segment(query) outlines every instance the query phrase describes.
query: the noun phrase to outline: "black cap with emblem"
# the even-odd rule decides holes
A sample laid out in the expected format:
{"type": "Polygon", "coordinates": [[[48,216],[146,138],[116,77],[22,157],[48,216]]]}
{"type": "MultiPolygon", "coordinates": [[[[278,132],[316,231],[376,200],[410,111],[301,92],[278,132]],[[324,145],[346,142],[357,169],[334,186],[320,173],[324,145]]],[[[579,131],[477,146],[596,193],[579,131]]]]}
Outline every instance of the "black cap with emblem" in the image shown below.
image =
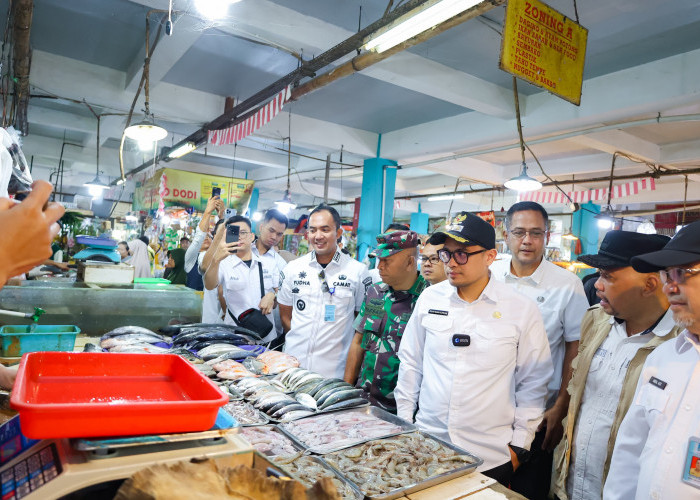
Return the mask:
{"type": "Polygon", "coordinates": [[[469,212],[460,212],[455,217],[450,224],[446,226],[444,230],[435,232],[430,238],[428,242],[434,245],[443,244],[448,237],[460,243],[470,245],[477,245],[489,250],[495,248],[495,232],[494,228],[480,217],[469,212]]]}

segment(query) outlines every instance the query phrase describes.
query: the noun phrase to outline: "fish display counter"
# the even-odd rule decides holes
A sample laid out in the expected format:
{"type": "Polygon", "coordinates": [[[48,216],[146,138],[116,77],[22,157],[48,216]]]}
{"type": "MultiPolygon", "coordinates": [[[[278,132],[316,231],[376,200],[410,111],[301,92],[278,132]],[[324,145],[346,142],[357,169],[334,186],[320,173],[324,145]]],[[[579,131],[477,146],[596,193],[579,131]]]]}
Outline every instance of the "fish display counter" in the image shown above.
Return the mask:
{"type": "MultiPolygon", "coordinates": [[[[424,432],[412,424],[368,403],[359,390],[339,379],[328,378],[300,367],[297,359],[287,354],[266,349],[255,332],[231,325],[186,324],[166,326],[157,329],[123,325],[105,333],[90,350],[99,351],[100,363],[113,368],[111,360],[134,355],[139,361],[120,365],[132,370],[135,365],[160,357],[178,361],[196,379],[210,385],[221,401],[215,427],[207,431],[167,434],[148,436],[60,439],[48,439],[29,443],[18,455],[0,467],[3,487],[34,498],[111,498],[129,475],[131,484],[140,484],[155,463],[166,477],[191,460],[219,459],[269,464],[270,474],[285,476],[310,489],[323,485],[344,499],[419,500],[462,498],[488,489],[491,498],[523,499],[476,471],[482,460],[467,451],[424,432]],[[93,492],[111,484],[104,495],[93,492]],[[255,458],[240,458],[254,451],[255,458]],[[68,495],[79,491],[84,497],[68,495]]],[[[145,390],[132,393],[136,407],[148,397],[145,390]]],[[[0,457],[6,456],[0,437],[0,457]]],[[[78,352],[64,355],[83,356],[78,352]]]]}
{"type": "MultiPolygon", "coordinates": [[[[75,325],[83,332],[94,336],[98,336],[125,324],[131,324],[155,330],[171,321],[175,321],[185,323],[199,321],[202,313],[202,300],[196,291],[183,286],[136,284],[112,286],[101,286],[79,282],[46,282],[29,280],[21,282],[21,286],[6,286],[0,290],[0,309],[19,311],[31,310],[35,306],[47,311],[41,318],[40,324],[75,325]]],[[[0,316],[0,324],[11,319],[0,316]]]]}

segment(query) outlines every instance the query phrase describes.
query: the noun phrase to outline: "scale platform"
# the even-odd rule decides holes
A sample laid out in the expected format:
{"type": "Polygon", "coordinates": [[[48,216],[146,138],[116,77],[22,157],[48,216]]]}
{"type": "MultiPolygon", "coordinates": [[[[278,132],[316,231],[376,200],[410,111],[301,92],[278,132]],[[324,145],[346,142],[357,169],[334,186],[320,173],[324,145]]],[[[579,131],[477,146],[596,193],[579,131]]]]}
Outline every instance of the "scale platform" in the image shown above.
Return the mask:
{"type": "Polygon", "coordinates": [[[0,479],[2,486],[1,500],[25,498],[30,500],[69,499],[112,499],[123,480],[131,476],[135,472],[155,464],[168,464],[185,460],[224,459],[225,464],[233,466],[240,464],[252,465],[253,448],[239,436],[235,428],[183,434],[100,439],[55,439],[39,441],[0,468],[0,479]]]}

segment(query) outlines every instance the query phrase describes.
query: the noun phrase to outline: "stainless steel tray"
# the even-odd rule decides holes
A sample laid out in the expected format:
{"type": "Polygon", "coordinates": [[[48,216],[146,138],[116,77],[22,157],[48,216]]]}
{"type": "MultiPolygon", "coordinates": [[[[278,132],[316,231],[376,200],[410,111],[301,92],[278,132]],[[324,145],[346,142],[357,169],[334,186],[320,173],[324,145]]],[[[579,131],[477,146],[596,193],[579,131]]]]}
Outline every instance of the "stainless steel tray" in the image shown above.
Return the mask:
{"type": "MultiPolygon", "coordinates": [[[[474,470],[482,464],[483,460],[461,448],[422,431],[415,431],[426,439],[433,440],[461,455],[465,455],[472,458],[475,462],[429,478],[419,482],[407,485],[384,494],[374,495],[365,494],[361,486],[343,473],[343,471],[337,468],[329,461],[331,453],[325,456],[324,462],[346,481],[352,484],[363,494],[364,498],[375,500],[392,500],[436,485],[467,474],[474,470]]],[[[364,443],[375,441],[380,442],[383,438],[368,441],[364,443]]]]}
{"type": "MultiPolygon", "coordinates": [[[[344,500],[360,500],[364,498],[364,495],[353,482],[349,481],[323,460],[321,457],[309,455],[304,455],[305,458],[317,463],[335,477],[339,481],[343,484],[348,486],[352,493],[352,496],[344,495],[339,491],[339,493],[344,500]]],[[[308,487],[310,487],[314,484],[303,480],[295,474],[290,472],[288,468],[288,463],[284,463],[284,459],[281,461],[276,461],[273,459],[273,463],[291,477],[308,487]]],[[[317,480],[323,476],[315,478],[317,480]]]]}
{"type": "MultiPolygon", "coordinates": [[[[275,425],[262,425],[258,426],[248,426],[252,429],[260,430],[265,429],[277,433],[290,442],[291,446],[296,450],[292,455],[275,455],[269,452],[262,451],[253,444],[251,444],[259,453],[271,459],[276,458],[282,458],[280,459],[290,458],[295,456],[299,456],[305,452],[304,448],[299,445],[299,443],[292,439],[275,425]]],[[[247,440],[245,435],[243,434],[244,428],[239,427],[234,429],[240,436],[247,440]]]]}
{"type": "Polygon", "coordinates": [[[369,441],[393,436],[405,433],[416,431],[418,429],[414,425],[400,418],[377,407],[372,406],[335,411],[330,413],[322,413],[312,416],[307,417],[288,423],[279,424],[279,428],[286,434],[310,452],[322,455],[328,453],[355,446],[369,441]],[[340,419],[344,415],[350,415],[355,413],[366,414],[398,426],[400,430],[396,432],[388,433],[370,437],[360,438],[351,442],[343,441],[342,444],[334,446],[332,442],[325,445],[309,445],[289,430],[290,424],[297,422],[306,422],[314,419],[329,418],[333,415],[337,415],[340,419]]]}
{"type": "MultiPolygon", "coordinates": [[[[263,412],[253,407],[253,405],[246,401],[242,400],[236,401],[231,401],[227,404],[244,404],[249,406],[256,412],[260,415],[263,420],[261,422],[248,424],[240,422],[234,415],[232,415],[234,419],[238,422],[240,426],[244,427],[265,425],[270,423],[269,417],[263,412]]],[[[228,411],[224,409],[224,411],[228,411]]]]}

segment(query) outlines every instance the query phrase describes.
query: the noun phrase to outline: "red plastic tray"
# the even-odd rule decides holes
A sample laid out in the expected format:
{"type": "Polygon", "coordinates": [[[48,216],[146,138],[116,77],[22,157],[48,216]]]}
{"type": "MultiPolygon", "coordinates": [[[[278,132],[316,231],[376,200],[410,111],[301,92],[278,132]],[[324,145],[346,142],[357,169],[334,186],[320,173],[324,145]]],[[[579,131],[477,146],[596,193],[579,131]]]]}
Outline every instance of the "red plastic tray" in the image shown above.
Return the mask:
{"type": "Polygon", "coordinates": [[[11,399],[11,406],[19,411],[22,433],[27,437],[35,439],[140,435],[204,431],[213,426],[219,408],[228,402],[228,398],[207,378],[180,356],[167,354],[35,352],[26,354],[22,357],[11,399]]]}

